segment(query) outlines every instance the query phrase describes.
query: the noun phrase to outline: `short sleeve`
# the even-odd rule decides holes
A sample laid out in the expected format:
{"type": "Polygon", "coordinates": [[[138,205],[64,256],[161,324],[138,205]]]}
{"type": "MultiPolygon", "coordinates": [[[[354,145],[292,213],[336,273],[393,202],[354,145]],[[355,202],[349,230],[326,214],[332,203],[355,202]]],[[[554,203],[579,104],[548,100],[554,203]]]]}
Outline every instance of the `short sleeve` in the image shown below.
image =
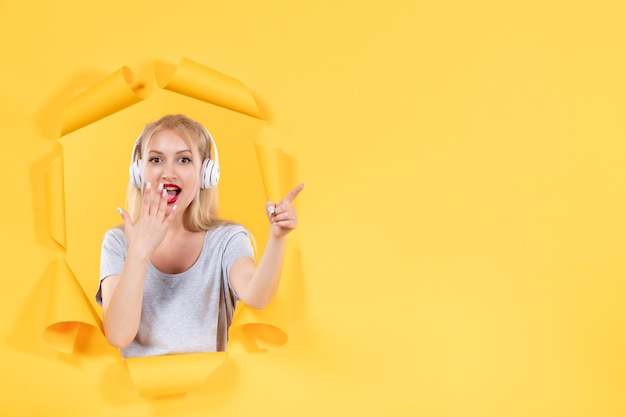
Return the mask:
{"type": "Polygon", "coordinates": [[[229,274],[232,266],[237,260],[244,257],[248,257],[254,259],[254,253],[248,233],[244,227],[237,227],[235,232],[230,236],[225,245],[224,252],[222,260],[223,264],[222,265],[225,271],[229,274]]]}
{"type": "Polygon", "coordinates": [[[101,284],[103,280],[112,275],[120,275],[124,265],[128,248],[128,243],[126,237],[121,229],[115,228],[117,229],[110,229],[105,235],[102,242],[100,266],[100,275],[98,289],[96,295],[96,301],[100,306],[102,303],[101,284]]]}

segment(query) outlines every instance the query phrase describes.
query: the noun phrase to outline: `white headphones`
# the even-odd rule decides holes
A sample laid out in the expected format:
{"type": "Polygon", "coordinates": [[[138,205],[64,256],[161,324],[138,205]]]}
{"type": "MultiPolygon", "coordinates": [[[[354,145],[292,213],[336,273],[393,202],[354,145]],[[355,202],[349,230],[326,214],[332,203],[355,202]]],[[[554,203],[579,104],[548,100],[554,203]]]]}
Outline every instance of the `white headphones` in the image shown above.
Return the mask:
{"type": "MultiPolygon", "coordinates": [[[[209,157],[203,161],[201,173],[200,177],[201,183],[200,185],[201,189],[208,189],[216,187],[219,181],[220,173],[219,161],[217,147],[209,131],[202,127],[202,131],[205,138],[210,145],[215,154],[214,160],[209,157]]],[[[134,145],[131,157],[131,162],[129,170],[130,180],[134,187],[141,189],[143,187],[142,166],[142,159],[135,159],[138,152],[141,146],[142,133],[137,139],[134,145]]]]}

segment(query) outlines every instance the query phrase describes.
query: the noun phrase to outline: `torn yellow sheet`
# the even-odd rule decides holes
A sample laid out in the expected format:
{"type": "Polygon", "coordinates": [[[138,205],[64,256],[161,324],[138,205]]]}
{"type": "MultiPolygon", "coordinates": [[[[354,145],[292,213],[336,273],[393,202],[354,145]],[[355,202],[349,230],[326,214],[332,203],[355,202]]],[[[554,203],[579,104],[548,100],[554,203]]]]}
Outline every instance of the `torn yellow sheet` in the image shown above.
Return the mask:
{"type": "Polygon", "coordinates": [[[156,72],[157,83],[161,88],[223,107],[238,112],[258,118],[261,117],[255,98],[247,87],[241,81],[183,57],[178,66],[174,67],[164,64],[157,65],[156,72]]]}
{"type": "Polygon", "coordinates": [[[66,247],[66,233],[64,192],[63,167],[62,154],[52,161],[45,174],[44,183],[46,218],[46,222],[48,231],[53,239],[59,243],[62,247],[66,247]]]}
{"type": "Polygon", "coordinates": [[[203,353],[131,358],[124,359],[132,379],[140,395],[144,397],[171,396],[185,393],[199,389],[213,371],[222,364],[226,356],[226,352],[214,352],[210,353],[203,353]]]}
{"type": "Polygon", "coordinates": [[[285,197],[292,188],[295,187],[293,162],[289,156],[284,153],[281,149],[270,147],[256,143],[255,145],[263,183],[268,200],[276,202],[285,197]]]}
{"type": "MultiPolygon", "coordinates": [[[[106,155],[118,146],[130,150],[128,141],[116,133],[127,129],[120,124],[136,127],[136,114],[161,114],[166,111],[206,115],[216,111],[215,105],[236,112],[229,124],[221,125],[222,136],[235,138],[239,136],[240,117],[244,114],[259,118],[260,114],[252,93],[239,81],[184,58],[177,67],[162,65],[156,71],[159,88],[133,85],[133,74],[126,66],[85,91],[72,101],[65,114],[61,141],[63,157],[52,165],[47,176],[49,200],[50,234],[67,248],[65,262],[60,262],[51,279],[51,289],[44,336],[50,346],[60,351],[71,353],[80,327],[86,325],[102,329],[100,321],[83,289],[97,279],[96,255],[94,251],[82,255],[76,251],[87,251],[85,241],[93,242],[87,247],[94,248],[95,222],[107,215],[101,207],[110,205],[111,214],[116,206],[94,188],[90,179],[111,167],[99,165],[102,155],[106,155]],[[91,204],[97,204],[88,210],[94,216],[87,218],[80,215],[91,204]],[[105,145],[98,141],[100,137],[112,138],[105,145]],[[74,277],[72,270],[84,275],[74,277]],[[178,94],[175,98],[164,89],[178,94]],[[174,110],[170,109],[172,103],[176,103],[174,110]],[[64,180],[63,175],[73,175],[64,180]]],[[[221,352],[126,359],[132,380],[142,396],[174,395],[197,389],[226,357],[221,352]]],[[[299,258],[292,245],[288,245],[279,293],[269,307],[259,311],[240,305],[234,318],[232,338],[241,341],[253,351],[284,345],[288,339],[287,328],[290,317],[290,281],[300,280],[299,258]]],[[[229,171],[236,176],[261,175],[268,199],[279,201],[294,187],[294,163],[281,149],[265,145],[255,145],[260,170],[256,169],[252,152],[246,153],[253,161],[248,170],[229,171]]],[[[125,168],[118,173],[109,174],[109,183],[123,184],[127,180],[125,168]]],[[[268,227],[264,217],[259,225],[246,225],[259,229],[268,227]]],[[[223,144],[232,153],[236,148],[236,142],[223,144]]],[[[229,181],[237,185],[234,177],[225,179],[220,186],[224,188],[229,181]]],[[[113,154],[103,159],[109,164],[116,159],[113,154]]]]}
{"type": "Polygon", "coordinates": [[[46,313],[43,336],[49,345],[59,351],[66,353],[72,353],[78,332],[81,326],[90,326],[102,330],[101,322],[70,269],[64,261],[58,260],[50,270],[50,293],[46,313]]]}
{"type": "MultiPolygon", "coordinates": [[[[291,287],[292,283],[301,279],[301,274],[299,252],[292,242],[288,239],[281,276],[281,281],[278,292],[269,306],[262,310],[256,310],[242,305],[236,312],[230,334],[233,340],[241,342],[248,350],[255,351],[281,346],[287,342],[288,338],[287,331],[290,316],[289,305],[293,298],[291,287]]],[[[272,128],[266,125],[259,134],[255,143],[255,148],[263,184],[268,201],[279,202],[295,186],[296,170],[294,161],[280,149],[269,144],[277,142],[277,132],[272,128]]]]}
{"type": "Polygon", "coordinates": [[[98,83],[92,86],[74,98],[68,105],[63,116],[62,136],[137,103],[145,98],[143,92],[145,87],[141,84],[135,84],[135,76],[129,67],[122,67],[98,83]]]}
{"type": "Polygon", "coordinates": [[[262,310],[257,310],[241,305],[237,310],[230,331],[230,336],[233,341],[240,342],[250,351],[266,350],[271,348],[280,347],[288,342],[288,330],[295,306],[299,304],[299,300],[294,299],[294,285],[301,280],[302,273],[299,252],[296,246],[289,240],[286,249],[278,292],[269,306],[262,310]]]}

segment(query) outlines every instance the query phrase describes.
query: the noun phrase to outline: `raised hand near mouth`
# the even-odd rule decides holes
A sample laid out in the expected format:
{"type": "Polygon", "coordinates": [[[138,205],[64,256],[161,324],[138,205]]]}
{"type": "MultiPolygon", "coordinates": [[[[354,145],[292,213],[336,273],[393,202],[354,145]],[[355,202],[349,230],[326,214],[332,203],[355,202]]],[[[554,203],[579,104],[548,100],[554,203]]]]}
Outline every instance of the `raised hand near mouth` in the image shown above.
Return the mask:
{"type": "Polygon", "coordinates": [[[176,205],[173,206],[171,212],[167,214],[168,199],[168,195],[160,183],[156,190],[152,188],[149,182],[145,186],[143,193],[143,201],[142,208],[139,219],[134,223],[128,213],[120,208],[118,210],[124,221],[124,230],[129,242],[129,247],[133,247],[138,253],[145,256],[149,256],[159,245],[163,240],[166,234],[168,228],[171,224],[175,216],[176,205]]]}

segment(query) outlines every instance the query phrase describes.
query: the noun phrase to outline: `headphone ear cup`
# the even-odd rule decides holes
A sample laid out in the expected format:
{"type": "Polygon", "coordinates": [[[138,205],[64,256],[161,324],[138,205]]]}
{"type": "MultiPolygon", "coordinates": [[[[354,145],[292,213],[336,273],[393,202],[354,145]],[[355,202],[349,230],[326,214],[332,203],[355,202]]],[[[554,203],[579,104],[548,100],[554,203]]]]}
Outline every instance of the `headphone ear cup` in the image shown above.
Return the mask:
{"type": "Polygon", "coordinates": [[[208,158],[204,160],[201,173],[201,189],[208,189],[216,187],[219,181],[220,174],[220,170],[219,165],[212,160],[208,158]]]}
{"type": "Polygon", "coordinates": [[[141,167],[142,163],[140,158],[139,160],[134,161],[131,163],[129,171],[131,183],[137,188],[141,189],[142,187],[142,180],[141,167]]]}

